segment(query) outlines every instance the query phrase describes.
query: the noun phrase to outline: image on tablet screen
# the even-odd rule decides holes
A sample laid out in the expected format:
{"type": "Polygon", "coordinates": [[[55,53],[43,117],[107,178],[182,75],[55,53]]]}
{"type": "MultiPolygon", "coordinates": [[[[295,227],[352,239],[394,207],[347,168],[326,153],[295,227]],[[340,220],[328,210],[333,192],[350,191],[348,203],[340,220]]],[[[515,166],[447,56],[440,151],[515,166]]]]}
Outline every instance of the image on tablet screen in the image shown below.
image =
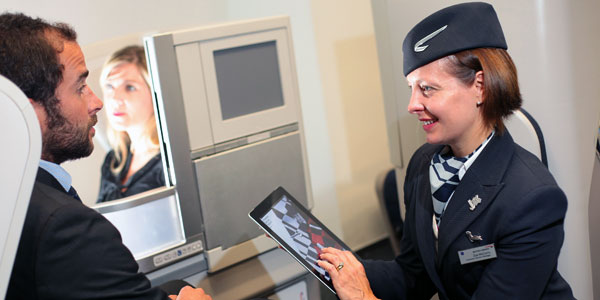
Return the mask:
{"type": "Polygon", "coordinates": [[[316,264],[322,249],[326,247],[332,247],[344,250],[340,244],[336,242],[310,218],[306,215],[293,207],[291,201],[284,195],[261,219],[264,223],[280,237],[307,262],[324,278],[329,281],[330,279],[329,274],[323,269],[316,264]]]}

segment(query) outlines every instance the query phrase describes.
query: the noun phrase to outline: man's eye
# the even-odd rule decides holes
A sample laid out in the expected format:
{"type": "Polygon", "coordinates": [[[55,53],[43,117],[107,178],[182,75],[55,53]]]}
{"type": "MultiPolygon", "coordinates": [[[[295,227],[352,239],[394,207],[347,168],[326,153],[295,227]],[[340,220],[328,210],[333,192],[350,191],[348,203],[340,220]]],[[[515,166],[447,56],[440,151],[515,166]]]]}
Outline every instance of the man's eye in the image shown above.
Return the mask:
{"type": "Polygon", "coordinates": [[[87,87],[86,83],[85,85],[84,83],[78,90],[78,91],[80,94],[84,92],[87,87]]]}
{"type": "Polygon", "coordinates": [[[127,85],[126,88],[126,90],[131,92],[132,91],[136,91],[137,89],[132,85],[127,85]]]}

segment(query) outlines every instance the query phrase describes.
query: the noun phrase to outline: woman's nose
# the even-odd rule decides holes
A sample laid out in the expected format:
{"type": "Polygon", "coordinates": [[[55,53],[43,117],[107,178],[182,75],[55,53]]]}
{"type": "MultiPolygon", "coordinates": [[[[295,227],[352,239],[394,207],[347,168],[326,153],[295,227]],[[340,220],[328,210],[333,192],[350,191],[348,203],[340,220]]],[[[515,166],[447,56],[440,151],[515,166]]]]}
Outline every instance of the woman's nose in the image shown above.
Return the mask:
{"type": "Polygon", "coordinates": [[[120,102],[122,104],[123,101],[125,101],[125,93],[121,90],[123,89],[116,89],[114,90],[113,91],[111,97],[116,101],[120,102]]]}
{"type": "Polygon", "coordinates": [[[411,95],[407,109],[409,113],[413,114],[424,110],[424,107],[420,100],[420,99],[415,91],[413,91],[415,90],[411,91],[411,95]]]}
{"type": "Polygon", "coordinates": [[[111,106],[115,106],[116,107],[124,105],[125,100],[124,93],[121,92],[116,89],[111,91],[105,92],[104,96],[106,104],[110,103],[111,106]]]}
{"type": "Polygon", "coordinates": [[[124,101],[122,97],[120,97],[114,93],[106,93],[105,96],[104,101],[106,105],[111,107],[113,108],[117,108],[124,105],[124,101]]]}

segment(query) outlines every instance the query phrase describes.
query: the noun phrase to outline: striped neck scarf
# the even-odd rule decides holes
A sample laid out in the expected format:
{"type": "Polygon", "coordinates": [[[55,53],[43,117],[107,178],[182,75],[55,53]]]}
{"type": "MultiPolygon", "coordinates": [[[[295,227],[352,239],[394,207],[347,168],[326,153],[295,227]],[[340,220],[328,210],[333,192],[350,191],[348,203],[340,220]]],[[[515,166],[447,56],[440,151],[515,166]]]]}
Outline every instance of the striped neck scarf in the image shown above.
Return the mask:
{"type": "Polygon", "coordinates": [[[478,146],[472,153],[464,157],[454,157],[452,152],[449,146],[444,147],[440,152],[435,154],[431,160],[429,176],[430,180],[433,205],[435,217],[438,225],[440,224],[441,218],[449,200],[460,182],[459,171],[464,164],[470,158],[485,144],[490,140],[494,133],[494,130],[483,143],[478,146]]]}

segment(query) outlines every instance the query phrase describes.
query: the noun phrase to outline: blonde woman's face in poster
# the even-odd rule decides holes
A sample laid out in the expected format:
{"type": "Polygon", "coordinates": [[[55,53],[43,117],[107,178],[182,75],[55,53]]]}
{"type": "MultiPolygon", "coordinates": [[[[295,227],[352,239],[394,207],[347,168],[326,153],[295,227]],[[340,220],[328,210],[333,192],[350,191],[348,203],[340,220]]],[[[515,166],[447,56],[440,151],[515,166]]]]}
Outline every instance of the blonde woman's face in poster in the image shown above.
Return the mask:
{"type": "Polygon", "coordinates": [[[104,96],[105,108],[108,120],[112,127],[118,131],[143,130],[146,123],[153,114],[153,110],[152,99],[150,89],[146,83],[137,66],[132,63],[124,63],[118,65],[112,69],[102,87],[104,96]]]}

